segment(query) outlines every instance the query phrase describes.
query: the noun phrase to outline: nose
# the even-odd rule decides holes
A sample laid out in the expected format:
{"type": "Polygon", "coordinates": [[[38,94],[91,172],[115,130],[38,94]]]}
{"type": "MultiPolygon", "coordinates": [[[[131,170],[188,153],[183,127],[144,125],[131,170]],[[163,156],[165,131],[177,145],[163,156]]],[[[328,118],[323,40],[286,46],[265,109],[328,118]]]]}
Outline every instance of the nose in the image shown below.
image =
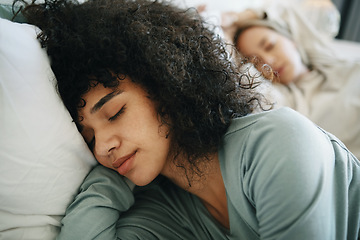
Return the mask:
{"type": "Polygon", "coordinates": [[[95,132],[95,140],[94,153],[99,156],[104,157],[108,156],[116,149],[120,146],[120,141],[118,137],[113,134],[107,132],[103,130],[102,130],[95,132]]]}

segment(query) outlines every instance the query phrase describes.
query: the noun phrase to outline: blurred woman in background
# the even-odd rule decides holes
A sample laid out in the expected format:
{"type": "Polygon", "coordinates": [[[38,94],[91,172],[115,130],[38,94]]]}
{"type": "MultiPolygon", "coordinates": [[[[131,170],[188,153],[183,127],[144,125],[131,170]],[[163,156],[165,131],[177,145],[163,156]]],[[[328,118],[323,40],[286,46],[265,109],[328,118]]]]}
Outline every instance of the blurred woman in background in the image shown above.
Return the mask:
{"type": "Polygon", "coordinates": [[[345,59],[335,54],[334,47],[331,43],[331,39],[327,39],[312,26],[299,11],[289,5],[280,5],[271,4],[257,9],[248,9],[242,12],[227,12],[222,15],[222,25],[226,38],[233,43],[242,56],[253,60],[257,68],[264,68],[264,64],[273,70],[265,76],[273,82],[265,92],[274,98],[277,106],[288,106],[298,111],[309,118],[321,127],[339,137],[352,152],[359,158],[360,152],[360,62],[352,59],[345,59]]]}

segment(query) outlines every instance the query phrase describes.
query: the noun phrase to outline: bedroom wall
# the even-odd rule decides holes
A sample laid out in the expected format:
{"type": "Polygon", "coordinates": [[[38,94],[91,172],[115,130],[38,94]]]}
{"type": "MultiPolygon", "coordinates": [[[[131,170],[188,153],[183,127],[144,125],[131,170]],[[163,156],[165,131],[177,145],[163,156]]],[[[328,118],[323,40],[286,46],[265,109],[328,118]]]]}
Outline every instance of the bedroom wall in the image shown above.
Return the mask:
{"type": "Polygon", "coordinates": [[[337,37],[339,39],[351,40],[352,41],[360,42],[360,14],[359,16],[360,8],[360,1],[358,0],[333,0],[334,4],[336,5],[340,12],[341,16],[341,20],[339,33],[337,37]]]}

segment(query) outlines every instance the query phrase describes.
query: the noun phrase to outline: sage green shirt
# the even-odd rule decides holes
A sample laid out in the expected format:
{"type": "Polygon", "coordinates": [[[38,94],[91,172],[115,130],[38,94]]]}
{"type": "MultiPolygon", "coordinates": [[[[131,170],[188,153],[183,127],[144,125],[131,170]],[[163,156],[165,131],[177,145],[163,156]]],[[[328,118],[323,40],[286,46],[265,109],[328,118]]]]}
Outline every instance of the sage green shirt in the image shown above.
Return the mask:
{"type": "Polygon", "coordinates": [[[67,211],[59,239],[243,239],[247,240],[258,239],[288,239],[327,240],[358,239],[360,222],[360,163],[345,147],[339,140],[325,132],[296,112],[287,108],[251,115],[234,120],[225,136],[219,152],[219,157],[227,195],[230,229],[226,229],[215,221],[196,197],[175,186],[167,180],[156,181],[146,187],[137,188],[132,192],[117,173],[99,166],[92,171],[84,182],[78,195],[67,211]]]}

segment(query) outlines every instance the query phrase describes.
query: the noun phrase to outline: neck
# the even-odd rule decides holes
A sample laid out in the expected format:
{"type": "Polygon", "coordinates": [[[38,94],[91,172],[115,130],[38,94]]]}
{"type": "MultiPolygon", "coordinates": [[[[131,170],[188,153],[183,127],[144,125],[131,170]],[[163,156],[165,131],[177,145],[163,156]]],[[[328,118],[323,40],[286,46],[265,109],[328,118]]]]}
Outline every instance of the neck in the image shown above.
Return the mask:
{"type": "Polygon", "coordinates": [[[209,160],[198,166],[202,173],[201,177],[195,173],[193,175],[192,168],[184,166],[180,168],[172,164],[168,171],[164,172],[163,174],[177,185],[187,191],[197,196],[201,201],[213,217],[222,225],[227,228],[229,228],[229,224],[226,193],[224,182],[222,176],[218,157],[216,153],[211,156],[209,160]],[[190,179],[185,176],[191,176],[190,179]]]}

